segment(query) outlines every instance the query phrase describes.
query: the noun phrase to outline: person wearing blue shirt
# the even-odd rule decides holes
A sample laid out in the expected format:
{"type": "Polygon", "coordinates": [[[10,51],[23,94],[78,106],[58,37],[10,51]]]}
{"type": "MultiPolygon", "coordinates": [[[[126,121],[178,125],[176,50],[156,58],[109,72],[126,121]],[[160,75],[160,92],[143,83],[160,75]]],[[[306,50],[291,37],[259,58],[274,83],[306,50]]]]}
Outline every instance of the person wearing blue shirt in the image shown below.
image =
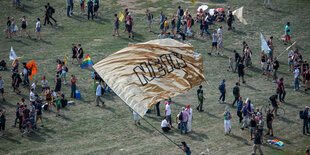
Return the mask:
{"type": "Polygon", "coordinates": [[[247,105],[244,101],[243,103],[242,113],[243,115],[243,120],[244,122],[241,129],[243,130],[243,129],[248,127],[247,122],[248,114],[247,109],[247,105]]]}
{"type": "Polygon", "coordinates": [[[239,123],[241,123],[243,119],[242,114],[242,110],[243,104],[242,97],[239,97],[239,99],[237,103],[237,115],[239,118],[239,123]]]}
{"type": "Polygon", "coordinates": [[[220,104],[221,102],[220,103],[221,98],[224,104],[225,102],[225,98],[226,90],[225,79],[223,79],[223,80],[220,84],[219,88],[221,95],[218,100],[219,102],[220,104]]]}
{"type": "Polygon", "coordinates": [[[160,14],[160,21],[159,26],[160,24],[160,28],[162,31],[164,27],[164,23],[165,15],[163,13],[163,11],[161,11],[160,14]]]}

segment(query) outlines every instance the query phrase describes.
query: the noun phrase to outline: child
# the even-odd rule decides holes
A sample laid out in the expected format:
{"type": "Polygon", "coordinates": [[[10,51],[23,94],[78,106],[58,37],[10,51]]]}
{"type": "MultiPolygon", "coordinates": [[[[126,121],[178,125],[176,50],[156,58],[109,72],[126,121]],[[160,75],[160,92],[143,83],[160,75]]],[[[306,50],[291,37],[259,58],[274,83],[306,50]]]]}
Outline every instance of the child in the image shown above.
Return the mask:
{"type": "Polygon", "coordinates": [[[35,82],[31,85],[31,89],[32,87],[36,93],[36,86],[38,81],[36,79],[35,82]]]}
{"type": "Polygon", "coordinates": [[[68,84],[66,82],[66,75],[67,65],[66,67],[64,62],[62,62],[62,65],[61,70],[62,70],[61,74],[61,78],[63,82],[64,85],[68,84]]]}
{"type": "Polygon", "coordinates": [[[229,66],[227,70],[228,72],[230,68],[231,69],[233,73],[234,71],[233,66],[233,62],[231,57],[229,57],[229,66]]]}
{"type": "Polygon", "coordinates": [[[41,30],[40,18],[37,18],[36,26],[35,31],[37,35],[37,38],[35,39],[41,40],[41,32],[40,34],[41,30]],[[38,39],[38,37],[39,37],[39,38],[38,39]]]}
{"type": "Polygon", "coordinates": [[[57,93],[56,106],[57,110],[56,113],[56,117],[60,116],[60,113],[59,115],[60,111],[61,101],[61,97],[60,93],[57,93]]]}

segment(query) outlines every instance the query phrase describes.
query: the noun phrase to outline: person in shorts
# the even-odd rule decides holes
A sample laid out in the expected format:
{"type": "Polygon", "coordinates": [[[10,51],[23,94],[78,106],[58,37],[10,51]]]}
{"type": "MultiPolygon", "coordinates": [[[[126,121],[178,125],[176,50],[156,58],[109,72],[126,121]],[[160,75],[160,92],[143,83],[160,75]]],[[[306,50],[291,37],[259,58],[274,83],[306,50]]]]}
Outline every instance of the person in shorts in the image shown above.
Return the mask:
{"type": "Polygon", "coordinates": [[[207,54],[211,55],[212,52],[214,47],[215,47],[217,52],[218,48],[217,43],[218,39],[218,35],[216,30],[214,30],[211,36],[212,37],[211,52],[207,54]]]}
{"type": "Polygon", "coordinates": [[[76,59],[78,62],[77,58],[77,54],[78,50],[73,41],[72,44],[72,65],[74,63],[74,59],[76,59]]]}
{"type": "Polygon", "coordinates": [[[41,30],[41,27],[40,18],[37,18],[36,26],[35,30],[37,37],[38,40],[41,40],[41,32],[40,34],[41,30]],[[39,37],[39,38],[38,39],[38,37],[39,37]]]}
{"type": "Polygon", "coordinates": [[[255,115],[253,114],[251,119],[250,122],[250,136],[252,141],[254,139],[254,135],[257,127],[257,124],[255,119],[255,115]]]}
{"type": "Polygon", "coordinates": [[[45,91],[48,87],[48,81],[47,81],[45,76],[44,75],[41,82],[42,92],[42,98],[44,96],[45,92],[45,91]]]}
{"type": "Polygon", "coordinates": [[[64,85],[68,84],[66,82],[66,71],[67,65],[66,67],[64,62],[62,62],[62,67],[61,78],[62,80],[64,85]]]}
{"type": "Polygon", "coordinates": [[[56,117],[60,116],[60,111],[61,103],[61,99],[62,97],[60,93],[57,93],[56,106],[56,117]]]}
{"type": "Polygon", "coordinates": [[[267,119],[266,117],[268,131],[266,135],[270,135],[272,138],[273,134],[273,131],[272,124],[274,117],[274,116],[270,111],[269,109],[267,112],[267,119]]]}
{"type": "Polygon", "coordinates": [[[5,101],[4,94],[4,81],[0,75],[0,92],[2,96],[2,100],[5,101]]]}
{"type": "Polygon", "coordinates": [[[246,83],[246,81],[244,79],[245,70],[245,66],[243,65],[243,61],[240,61],[237,68],[238,68],[238,83],[240,83],[240,76],[242,79],[242,83],[246,83]]]}
{"type": "Polygon", "coordinates": [[[115,15],[114,13],[114,19],[115,17],[114,22],[114,27],[113,36],[115,36],[116,32],[118,37],[119,35],[119,30],[118,32],[119,28],[119,18],[116,13],[115,15]]]}
{"type": "Polygon", "coordinates": [[[21,28],[22,28],[20,32],[20,36],[21,38],[24,31],[27,35],[27,37],[31,38],[30,37],[29,32],[28,32],[26,28],[27,28],[27,23],[26,18],[24,15],[21,19],[21,28]]]}
{"type": "Polygon", "coordinates": [[[140,121],[141,117],[137,114],[139,113],[137,113],[133,110],[132,109],[134,118],[134,124],[136,125],[138,125],[136,124],[141,125],[140,121]]]}
{"type": "Polygon", "coordinates": [[[287,43],[291,43],[290,38],[291,40],[290,26],[290,22],[287,22],[287,24],[285,28],[285,37],[284,44],[287,45],[287,43]]]}
{"type": "Polygon", "coordinates": [[[80,0],[80,7],[81,13],[79,14],[83,14],[85,11],[84,6],[85,8],[85,0],[80,0]]]}
{"type": "Polygon", "coordinates": [[[35,121],[37,125],[37,122],[40,118],[42,125],[41,123],[41,127],[44,127],[42,116],[42,106],[41,101],[37,100],[36,101],[36,106],[35,107],[36,111],[35,109],[36,113],[36,121],[35,121]]]}
{"type": "Polygon", "coordinates": [[[275,111],[275,115],[278,116],[280,115],[277,114],[278,104],[279,104],[278,99],[279,92],[277,91],[275,95],[270,96],[269,101],[270,99],[273,109],[272,108],[271,113],[273,113],[273,111],[275,111]]]}
{"type": "Polygon", "coordinates": [[[99,4],[99,0],[94,0],[94,14],[95,18],[98,18],[98,14],[99,4]]]}

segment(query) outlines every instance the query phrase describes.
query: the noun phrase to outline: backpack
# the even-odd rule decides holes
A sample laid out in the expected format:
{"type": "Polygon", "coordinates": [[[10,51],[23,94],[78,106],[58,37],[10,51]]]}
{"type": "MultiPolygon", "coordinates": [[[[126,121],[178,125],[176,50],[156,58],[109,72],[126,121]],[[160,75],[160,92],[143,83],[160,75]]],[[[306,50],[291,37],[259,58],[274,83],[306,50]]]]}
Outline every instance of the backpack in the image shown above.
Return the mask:
{"type": "Polygon", "coordinates": [[[179,120],[182,121],[183,119],[183,115],[182,110],[179,115],[179,120]]]}
{"type": "Polygon", "coordinates": [[[28,76],[32,75],[32,73],[31,69],[28,69],[27,67],[28,76]]]}
{"type": "Polygon", "coordinates": [[[68,102],[66,99],[62,99],[61,102],[61,104],[62,108],[66,107],[68,102]]]}
{"type": "Polygon", "coordinates": [[[299,114],[300,119],[305,119],[304,112],[305,111],[300,111],[299,114]]]}
{"type": "Polygon", "coordinates": [[[233,90],[233,95],[238,95],[238,87],[234,87],[233,90]]]}
{"type": "Polygon", "coordinates": [[[183,9],[180,9],[180,16],[183,16],[184,14],[184,13],[183,9]]]}
{"type": "Polygon", "coordinates": [[[55,9],[53,7],[49,7],[51,8],[51,13],[54,14],[55,13],[55,9]]]}
{"type": "Polygon", "coordinates": [[[48,104],[44,104],[43,106],[43,110],[46,111],[48,110],[48,104]]]}
{"type": "Polygon", "coordinates": [[[68,72],[68,68],[69,67],[65,66],[65,71],[68,72]]]}
{"type": "Polygon", "coordinates": [[[101,87],[101,95],[105,94],[104,93],[104,89],[105,88],[101,87]]]}
{"type": "Polygon", "coordinates": [[[192,20],[191,25],[192,26],[193,26],[195,22],[194,19],[191,18],[191,22],[192,20]]]}
{"type": "Polygon", "coordinates": [[[224,88],[223,84],[221,82],[218,88],[219,90],[223,90],[224,88]]]}
{"type": "Polygon", "coordinates": [[[273,96],[270,96],[269,100],[273,102],[275,101],[277,96],[275,95],[271,95],[273,96]]]}

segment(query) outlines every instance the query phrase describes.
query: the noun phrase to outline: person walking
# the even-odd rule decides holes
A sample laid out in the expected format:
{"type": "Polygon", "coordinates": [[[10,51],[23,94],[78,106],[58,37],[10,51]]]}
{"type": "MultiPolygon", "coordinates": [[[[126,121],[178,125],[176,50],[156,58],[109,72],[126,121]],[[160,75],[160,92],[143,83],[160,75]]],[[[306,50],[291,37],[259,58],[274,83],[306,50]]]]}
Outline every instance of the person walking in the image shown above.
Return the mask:
{"type": "MultiPolygon", "coordinates": [[[[211,55],[213,51],[214,46],[216,49],[216,51],[218,51],[218,46],[217,45],[218,39],[218,35],[216,31],[217,30],[214,30],[211,36],[212,38],[212,42],[210,54],[209,52],[208,55],[211,55]]],[[[217,53],[215,54],[217,57],[217,53]]]]}
{"type": "Polygon", "coordinates": [[[160,107],[160,102],[157,102],[156,106],[157,116],[160,116],[160,110],[159,105],[160,107]]]}
{"type": "Polygon", "coordinates": [[[166,103],[165,110],[165,116],[166,116],[168,121],[170,125],[171,126],[172,126],[171,111],[171,105],[170,107],[171,102],[168,102],[166,99],[165,101],[165,105],[166,103]]]}
{"type": "Polygon", "coordinates": [[[88,21],[90,17],[90,13],[91,15],[92,21],[94,16],[93,7],[93,2],[94,1],[90,0],[87,2],[88,10],[88,21]]]}
{"type": "Polygon", "coordinates": [[[72,16],[71,13],[72,9],[71,11],[71,7],[72,3],[71,5],[71,0],[66,0],[67,8],[67,17],[71,17],[72,16]]]}
{"type": "Polygon", "coordinates": [[[191,132],[192,130],[191,122],[193,117],[193,111],[191,107],[190,109],[190,105],[188,105],[186,106],[186,110],[187,110],[189,114],[188,125],[187,124],[188,128],[188,132],[191,132]]]}
{"type": "Polygon", "coordinates": [[[189,113],[184,109],[186,108],[182,107],[182,110],[179,115],[180,125],[180,134],[184,133],[183,132],[183,127],[186,135],[187,133],[187,125],[189,118],[189,113]]]}
{"type": "Polygon", "coordinates": [[[0,92],[2,96],[2,100],[5,101],[4,94],[4,81],[0,75],[0,92]]]}
{"type": "Polygon", "coordinates": [[[279,92],[279,96],[278,97],[280,102],[284,103],[285,102],[284,98],[285,100],[286,93],[283,82],[284,80],[285,79],[281,78],[280,79],[278,82],[278,86],[277,91],[279,92]]]}
{"type": "Polygon", "coordinates": [[[133,110],[132,109],[134,118],[134,124],[136,125],[138,125],[136,124],[141,125],[140,121],[141,117],[137,114],[139,113],[137,113],[133,110]]]}
{"type": "Polygon", "coordinates": [[[306,132],[309,134],[310,134],[309,129],[309,125],[308,127],[309,121],[309,106],[306,106],[304,111],[303,112],[303,133],[305,136],[306,132]]]}
{"type": "Polygon", "coordinates": [[[264,0],[264,7],[265,7],[269,8],[270,6],[270,0],[264,0]]]}
{"type": "Polygon", "coordinates": [[[48,13],[49,18],[53,20],[55,23],[56,25],[57,21],[51,16],[55,13],[55,10],[52,6],[51,7],[49,3],[47,3],[47,7],[48,13]]]}
{"type": "Polygon", "coordinates": [[[43,24],[45,27],[46,23],[51,25],[52,26],[53,26],[52,22],[50,22],[49,18],[50,20],[50,17],[49,12],[47,11],[49,11],[47,5],[43,6],[45,7],[44,16],[44,24],[43,24]]]}
{"type": "Polygon", "coordinates": [[[226,107],[225,110],[224,114],[223,112],[224,121],[225,135],[226,137],[226,135],[231,133],[231,121],[230,121],[232,117],[231,113],[229,111],[228,107],[226,107]]]}
{"type": "Polygon", "coordinates": [[[102,101],[101,97],[103,93],[102,90],[102,86],[98,83],[100,82],[96,82],[97,87],[96,92],[96,106],[99,106],[99,102],[103,103],[101,104],[104,105],[104,101],[102,101]]]}
{"type": "Polygon", "coordinates": [[[291,37],[290,28],[291,30],[290,26],[290,22],[287,22],[287,24],[285,28],[285,36],[284,45],[287,45],[287,43],[291,43],[290,38],[291,40],[291,37]]]}
{"type": "Polygon", "coordinates": [[[182,141],[184,142],[181,142],[181,146],[184,148],[182,148],[183,150],[186,154],[187,155],[191,155],[191,151],[189,147],[187,146],[186,142],[182,141]]]}
{"type": "Polygon", "coordinates": [[[273,131],[272,124],[274,119],[274,115],[269,111],[271,110],[268,110],[267,113],[266,119],[268,131],[266,135],[271,135],[269,136],[273,137],[273,131]]]}
{"type": "Polygon", "coordinates": [[[28,26],[26,19],[26,18],[24,15],[21,19],[21,28],[22,28],[20,32],[20,37],[22,37],[24,31],[26,33],[27,37],[31,38],[28,31],[27,30],[27,24],[28,26]]]}
{"type": "Polygon", "coordinates": [[[234,70],[235,73],[238,67],[240,61],[241,63],[242,59],[239,53],[235,50],[234,51],[235,56],[234,54],[235,60],[235,65],[236,63],[234,70]]]}
{"type": "Polygon", "coordinates": [[[225,79],[222,79],[224,80],[220,83],[219,88],[219,90],[221,94],[221,95],[218,100],[218,101],[221,105],[221,100],[222,98],[222,103],[225,103],[225,98],[226,90],[225,79]]]}
{"type": "Polygon", "coordinates": [[[76,98],[76,83],[77,79],[76,79],[75,75],[72,74],[71,77],[70,82],[71,80],[71,98],[76,98]]]}
{"type": "Polygon", "coordinates": [[[242,97],[239,97],[237,104],[237,115],[239,118],[239,123],[241,124],[243,119],[242,114],[243,104],[244,104],[242,100],[242,97]]]}
{"type": "Polygon", "coordinates": [[[196,109],[201,112],[205,111],[202,109],[203,105],[203,101],[205,98],[203,94],[202,85],[200,85],[198,90],[197,90],[198,104],[198,105],[196,109]]]}
{"type": "Polygon", "coordinates": [[[255,155],[256,154],[256,150],[258,149],[261,155],[263,155],[263,153],[261,149],[261,143],[262,145],[261,139],[262,135],[260,134],[258,130],[256,130],[255,135],[253,149],[252,155],[255,155]]]}
{"type": "Polygon", "coordinates": [[[250,140],[251,140],[255,139],[252,137],[255,137],[255,133],[257,128],[257,123],[255,119],[255,115],[253,114],[251,119],[250,122],[250,140]]]}
{"type": "Polygon", "coordinates": [[[36,39],[41,40],[41,29],[40,18],[37,18],[36,26],[35,31],[36,35],[36,39]],[[38,39],[38,37],[39,37],[39,38],[38,39]]]}
{"type": "Polygon", "coordinates": [[[221,56],[225,56],[224,55],[223,51],[224,53],[223,48],[223,38],[222,27],[221,25],[217,31],[218,37],[218,42],[217,47],[218,45],[217,50],[217,55],[219,55],[219,49],[221,49],[221,56]]]}
{"type": "Polygon", "coordinates": [[[273,77],[273,81],[271,82],[276,83],[278,79],[277,75],[277,71],[279,68],[279,60],[278,62],[277,57],[274,57],[273,62],[273,74],[274,72],[273,77]]]}
{"type": "Polygon", "coordinates": [[[243,63],[243,61],[239,61],[238,68],[237,66],[238,70],[238,83],[240,83],[240,76],[242,78],[242,82],[243,84],[247,82],[244,80],[245,71],[245,67],[243,63]]]}
{"type": "Polygon", "coordinates": [[[239,82],[236,82],[236,85],[233,89],[233,94],[235,98],[232,104],[233,108],[235,104],[237,102],[238,102],[240,95],[240,91],[239,84],[240,86],[239,82]]]}
{"type": "Polygon", "coordinates": [[[20,103],[17,102],[16,105],[15,115],[14,124],[13,123],[12,127],[16,127],[17,121],[19,119],[20,113],[19,114],[20,103]]]}
{"type": "Polygon", "coordinates": [[[293,71],[294,75],[294,91],[295,91],[299,90],[299,86],[300,88],[299,83],[299,79],[300,71],[297,65],[295,67],[294,73],[293,71]]]}

